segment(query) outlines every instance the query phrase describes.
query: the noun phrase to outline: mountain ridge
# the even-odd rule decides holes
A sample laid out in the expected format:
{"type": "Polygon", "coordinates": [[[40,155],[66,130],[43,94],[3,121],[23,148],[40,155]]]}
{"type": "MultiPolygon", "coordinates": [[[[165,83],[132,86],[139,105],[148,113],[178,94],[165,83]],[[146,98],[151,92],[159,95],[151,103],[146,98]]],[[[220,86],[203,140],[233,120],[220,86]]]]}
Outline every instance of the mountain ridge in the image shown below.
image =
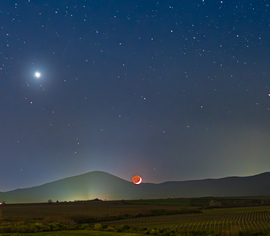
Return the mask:
{"type": "Polygon", "coordinates": [[[103,171],[94,171],[83,174],[65,178],[37,186],[26,188],[22,188],[0,193],[0,202],[13,203],[26,203],[47,202],[50,198],[54,201],[63,201],[86,200],[97,198],[111,200],[120,200],[160,198],[198,197],[213,196],[219,197],[240,196],[270,196],[270,172],[266,172],[250,176],[240,177],[236,176],[232,176],[215,179],[187,180],[183,181],[169,181],[157,184],[153,183],[143,183],[140,185],[134,185],[133,183],[103,171]]]}
{"type": "Polygon", "coordinates": [[[214,180],[228,179],[237,178],[248,178],[252,177],[259,176],[263,175],[268,174],[270,175],[270,172],[262,172],[264,173],[254,174],[256,175],[244,176],[230,176],[217,178],[213,178],[199,179],[189,180],[173,181],[166,181],[161,183],[157,183],[160,184],[172,182],[176,182],[174,183],[180,182],[184,182],[199,181],[214,180]]]}

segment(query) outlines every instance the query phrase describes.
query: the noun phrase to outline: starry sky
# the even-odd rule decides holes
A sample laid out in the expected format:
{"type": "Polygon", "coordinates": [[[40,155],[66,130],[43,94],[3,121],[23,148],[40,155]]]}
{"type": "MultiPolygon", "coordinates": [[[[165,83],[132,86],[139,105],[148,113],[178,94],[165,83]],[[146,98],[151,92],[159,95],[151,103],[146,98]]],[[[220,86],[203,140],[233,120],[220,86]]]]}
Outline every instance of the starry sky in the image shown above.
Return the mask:
{"type": "Polygon", "coordinates": [[[214,0],[97,0],[60,0],[56,1],[34,0],[10,0],[0,2],[0,139],[1,143],[0,166],[0,191],[29,187],[96,170],[104,171],[130,181],[133,175],[140,174],[145,182],[158,183],[173,180],[184,180],[254,175],[269,170],[270,136],[270,10],[269,1],[263,0],[250,1],[214,0]]]}

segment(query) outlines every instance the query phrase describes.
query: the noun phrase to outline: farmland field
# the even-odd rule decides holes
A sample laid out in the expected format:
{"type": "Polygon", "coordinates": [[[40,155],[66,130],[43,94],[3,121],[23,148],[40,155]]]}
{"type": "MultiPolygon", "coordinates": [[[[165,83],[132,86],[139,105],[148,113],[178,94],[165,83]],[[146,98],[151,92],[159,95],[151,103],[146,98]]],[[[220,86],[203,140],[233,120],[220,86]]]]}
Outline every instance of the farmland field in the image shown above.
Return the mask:
{"type": "MultiPolygon", "coordinates": [[[[169,229],[173,229],[177,232],[215,232],[215,234],[230,235],[235,235],[240,232],[247,233],[260,233],[270,234],[270,206],[261,206],[235,207],[225,208],[219,207],[213,208],[205,207],[206,199],[200,199],[196,202],[203,202],[203,206],[190,206],[194,199],[190,201],[186,200],[169,199],[171,200],[152,200],[130,201],[97,201],[75,202],[50,203],[32,204],[8,204],[0,206],[0,219],[1,224],[16,224],[16,222],[35,223],[42,223],[57,222],[65,224],[78,224],[87,223],[93,226],[98,223],[109,226],[116,227],[127,225],[135,229],[152,229],[155,231],[145,231],[145,233],[158,234],[159,230],[169,229]]],[[[212,204],[213,200],[208,201],[212,204]]],[[[250,199],[246,201],[250,202],[250,199]]]]}
{"type": "Polygon", "coordinates": [[[257,232],[270,233],[270,207],[262,207],[264,208],[229,209],[211,210],[205,211],[201,214],[172,215],[168,216],[164,216],[142,217],[139,219],[132,219],[120,220],[109,223],[112,224],[117,225],[126,224],[132,226],[146,227],[153,228],[174,228],[180,231],[213,231],[217,233],[222,233],[235,234],[241,231],[245,233],[253,233],[257,232]]]}
{"type": "MultiPolygon", "coordinates": [[[[2,218],[6,220],[15,221],[41,220],[47,217],[62,217],[70,219],[71,218],[85,217],[99,219],[107,218],[124,217],[133,217],[143,215],[149,215],[152,211],[156,211],[163,210],[168,212],[181,210],[180,206],[170,205],[136,205],[128,204],[124,201],[92,201],[88,202],[82,202],[60,203],[55,203],[51,204],[47,203],[39,204],[9,204],[0,206],[0,210],[2,211],[2,218]]],[[[190,207],[186,209],[194,210],[198,209],[198,207],[190,207]]]]}
{"type": "MultiPolygon", "coordinates": [[[[50,232],[30,233],[27,234],[27,236],[78,236],[76,235],[83,236],[142,236],[141,234],[129,233],[124,233],[106,232],[84,230],[78,231],[79,230],[74,231],[70,230],[72,231],[68,231],[50,232]]],[[[23,234],[16,234],[16,236],[25,236],[25,234],[21,233],[23,234]]],[[[7,236],[7,234],[3,234],[3,236],[7,236]]],[[[0,236],[2,236],[2,234],[0,234],[0,236]]],[[[12,235],[14,234],[9,234],[12,235]]]]}
{"type": "Polygon", "coordinates": [[[139,205],[166,205],[183,206],[190,206],[190,201],[186,200],[180,201],[174,200],[176,201],[170,200],[171,201],[165,200],[154,200],[150,201],[148,200],[142,201],[144,200],[139,200],[135,201],[131,201],[130,204],[139,205]]]}

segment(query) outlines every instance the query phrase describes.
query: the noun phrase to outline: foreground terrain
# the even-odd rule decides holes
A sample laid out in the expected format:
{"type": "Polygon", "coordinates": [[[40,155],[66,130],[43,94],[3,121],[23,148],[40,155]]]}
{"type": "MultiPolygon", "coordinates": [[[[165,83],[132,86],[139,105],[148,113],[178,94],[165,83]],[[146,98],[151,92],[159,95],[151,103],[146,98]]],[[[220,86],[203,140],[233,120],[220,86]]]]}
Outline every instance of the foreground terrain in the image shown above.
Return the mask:
{"type": "MultiPolygon", "coordinates": [[[[63,235],[64,230],[77,230],[75,234],[84,235],[90,230],[92,232],[86,235],[95,235],[96,230],[100,236],[105,235],[115,235],[121,233],[161,235],[228,235],[247,234],[270,234],[270,198],[263,198],[206,198],[184,199],[172,199],[125,201],[89,201],[34,204],[8,204],[0,206],[1,220],[0,233],[9,233],[13,232],[18,233],[36,233],[42,231],[60,231],[56,235],[63,235]]],[[[35,235],[52,235],[44,232],[35,235]]],[[[73,231],[69,231],[65,235],[73,235],[73,231]]]]}
{"type": "MultiPolygon", "coordinates": [[[[67,231],[49,232],[31,233],[27,233],[27,235],[32,236],[32,235],[35,236],[142,236],[142,234],[128,233],[119,233],[111,232],[103,231],[105,232],[100,231],[80,230],[81,231],[75,230],[77,231],[71,230],[67,231]]],[[[22,236],[26,236],[25,232],[21,234],[16,234],[16,236],[20,235],[22,236]]],[[[10,235],[10,234],[4,234],[0,234],[0,236],[5,236],[10,235]]],[[[13,235],[15,234],[11,234],[11,235],[13,235]]]]}

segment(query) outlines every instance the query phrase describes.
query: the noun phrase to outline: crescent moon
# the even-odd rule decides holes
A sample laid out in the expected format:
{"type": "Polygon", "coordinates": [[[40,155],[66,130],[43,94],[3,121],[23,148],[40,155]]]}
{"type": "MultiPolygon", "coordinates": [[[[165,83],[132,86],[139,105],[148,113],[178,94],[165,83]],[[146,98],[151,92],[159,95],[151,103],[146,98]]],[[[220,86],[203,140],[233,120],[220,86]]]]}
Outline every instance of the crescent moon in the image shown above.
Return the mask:
{"type": "Polygon", "coordinates": [[[137,185],[141,184],[143,180],[142,180],[141,176],[137,175],[136,175],[132,177],[132,182],[137,185]]]}
{"type": "Polygon", "coordinates": [[[138,185],[142,183],[142,178],[140,176],[140,180],[136,183],[134,184],[138,185]]]}

